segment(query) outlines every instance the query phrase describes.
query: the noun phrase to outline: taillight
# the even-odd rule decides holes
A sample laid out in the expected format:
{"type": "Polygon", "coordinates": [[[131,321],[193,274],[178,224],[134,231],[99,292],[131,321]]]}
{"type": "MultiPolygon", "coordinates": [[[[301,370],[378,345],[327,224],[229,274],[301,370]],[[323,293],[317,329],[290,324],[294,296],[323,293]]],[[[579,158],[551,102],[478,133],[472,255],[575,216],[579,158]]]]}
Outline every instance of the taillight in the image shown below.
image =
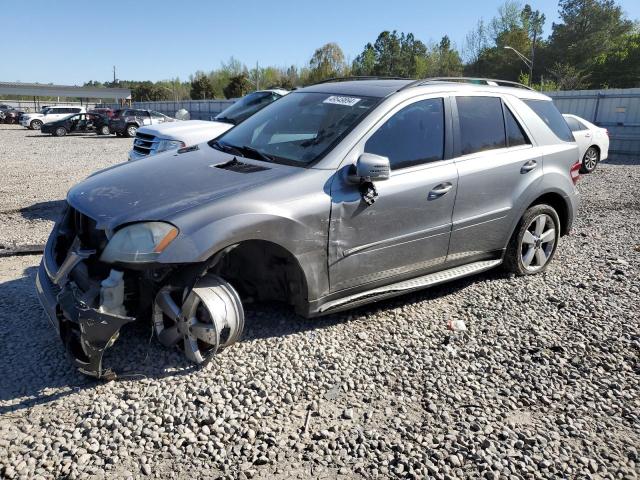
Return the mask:
{"type": "Polygon", "coordinates": [[[580,178],[580,176],[581,162],[576,162],[571,166],[570,171],[570,175],[574,185],[575,185],[580,178]]]}

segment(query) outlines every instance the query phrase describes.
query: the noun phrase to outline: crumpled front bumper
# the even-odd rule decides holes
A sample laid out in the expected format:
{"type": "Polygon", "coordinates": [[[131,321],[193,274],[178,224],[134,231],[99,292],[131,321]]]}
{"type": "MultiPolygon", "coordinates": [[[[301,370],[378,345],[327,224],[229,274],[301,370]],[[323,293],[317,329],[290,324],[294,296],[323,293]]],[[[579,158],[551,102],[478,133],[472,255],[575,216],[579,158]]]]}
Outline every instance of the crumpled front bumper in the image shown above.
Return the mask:
{"type": "Polygon", "coordinates": [[[56,265],[53,249],[55,241],[55,229],[47,244],[36,278],[36,288],[39,299],[55,329],[58,333],[73,363],[82,373],[99,378],[110,379],[115,377],[112,371],[103,369],[102,364],[103,354],[118,338],[120,328],[125,324],[135,320],[135,317],[122,316],[104,312],[90,306],[99,294],[99,289],[95,285],[87,291],[82,291],[70,278],[70,274],[89,252],[82,252],[77,246],[72,247],[62,265],[56,265]]]}

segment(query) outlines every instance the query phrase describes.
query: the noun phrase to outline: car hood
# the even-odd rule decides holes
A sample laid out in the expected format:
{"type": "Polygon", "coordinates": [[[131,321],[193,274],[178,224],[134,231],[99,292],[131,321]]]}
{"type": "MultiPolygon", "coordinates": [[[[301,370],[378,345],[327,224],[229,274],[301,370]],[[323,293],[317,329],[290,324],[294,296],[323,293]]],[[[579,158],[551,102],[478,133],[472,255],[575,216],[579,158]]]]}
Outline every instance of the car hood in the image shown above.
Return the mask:
{"type": "Polygon", "coordinates": [[[67,201],[72,207],[95,220],[98,228],[110,230],[122,224],[137,221],[168,220],[177,213],[209,203],[218,199],[254,188],[265,183],[297,172],[301,168],[266,163],[238,157],[239,161],[265,168],[263,170],[246,173],[217,167],[233,160],[234,156],[215,150],[204,143],[185,153],[168,152],[157,155],[152,162],[126,162],[96,173],[68,190],[67,201]]]}
{"type": "Polygon", "coordinates": [[[233,125],[226,123],[214,121],[189,120],[185,121],[178,121],[143,127],[138,130],[139,132],[173,140],[182,140],[185,136],[189,136],[195,134],[204,134],[211,135],[207,140],[211,139],[233,127],[233,125]]]}

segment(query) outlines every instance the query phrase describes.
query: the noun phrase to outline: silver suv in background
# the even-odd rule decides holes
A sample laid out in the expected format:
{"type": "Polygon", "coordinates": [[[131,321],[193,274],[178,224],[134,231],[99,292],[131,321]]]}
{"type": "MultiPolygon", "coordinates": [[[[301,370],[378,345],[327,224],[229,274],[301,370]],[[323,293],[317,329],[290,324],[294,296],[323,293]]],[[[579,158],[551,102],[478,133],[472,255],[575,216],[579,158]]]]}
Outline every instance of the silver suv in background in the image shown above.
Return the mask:
{"type": "Polygon", "coordinates": [[[128,155],[128,160],[133,161],[152,156],[165,151],[174,150],[185,146],[197,144],[215,138],[289,92],[282,89],[271,89],[253,92],[243,97],[221,112],[211,121],[192,120],[149,126],[138,129],[132,148],[128,155]]]}
{"type": "Polygon", "coordinates": [[[241,337],[244,324],[243,299],[287,302],[301,315],[310,317],[331,313],[478,273],[501,265],[520,276],[542,273],[553,259],[561,237],[569,233],[578,206],[575,183],[579,177],[578,149],[568,126],[549,98],[519,85],[495,81],[441,78],[422,80],[372,80],[327,82],[297,90],[268,106],[213,141],[157,155],[153,162],[128,162],[94,174],[69,190],[66,210],[50,235],[36,281],[39,298],[79,369],[98,378],[113,373],[102,368],[103,351],[114,343],[122,325],[142,319],[151,320],[161,344],[179,347],[190,360],[200,364],[241,337]]]}

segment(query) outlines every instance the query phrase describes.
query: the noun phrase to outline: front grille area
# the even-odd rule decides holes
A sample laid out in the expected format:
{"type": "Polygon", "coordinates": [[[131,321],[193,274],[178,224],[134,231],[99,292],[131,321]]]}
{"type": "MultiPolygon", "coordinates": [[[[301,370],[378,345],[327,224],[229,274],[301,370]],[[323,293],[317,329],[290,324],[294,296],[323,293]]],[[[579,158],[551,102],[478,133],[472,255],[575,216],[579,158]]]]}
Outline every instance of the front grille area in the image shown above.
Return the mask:
{"type": "Polygon", "coordinates": [[[104,230],[97,229],[95,220],[70,207],[69,212],[69,225],[73,234],[77,235],[83,248],[90,249],[95,249],[99,254],[105,247],[107,242],[107,238],[104,230]]]}
{"type": "Polygon", "coordinates": [[[137,132],[134,142],[133,150],[138,154],[143,156],[147,156],[154,153],[157,147],[158,139],[153,135],[137,132]]]}

